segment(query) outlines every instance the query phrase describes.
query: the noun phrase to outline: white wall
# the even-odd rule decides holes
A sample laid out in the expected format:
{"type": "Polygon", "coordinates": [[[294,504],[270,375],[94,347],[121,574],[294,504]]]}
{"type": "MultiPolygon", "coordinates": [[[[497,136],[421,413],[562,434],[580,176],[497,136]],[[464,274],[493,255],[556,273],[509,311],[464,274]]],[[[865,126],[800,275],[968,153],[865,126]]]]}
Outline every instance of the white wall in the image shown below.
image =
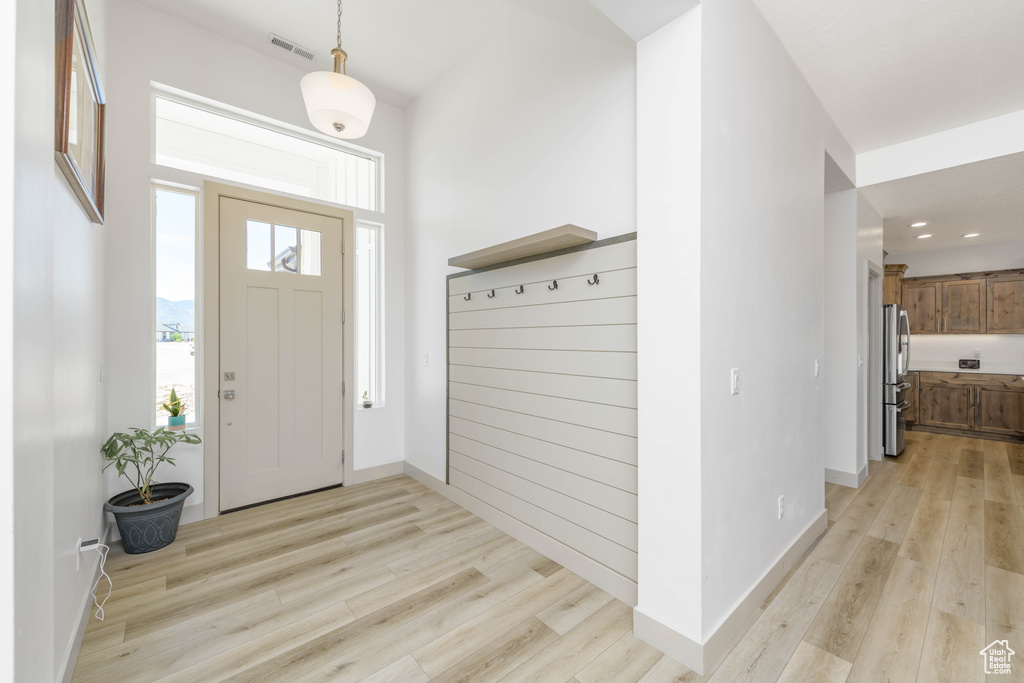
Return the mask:
{"type": "Polygon", "coordinates": [[[825,326],[825,353],[823,371],[825,390],[825,480],[849,486],[858,484],[858,474],[867,462],[860,457],[858,445],[858,415],[859,407],[857,355],[859,351],[858,323],[860,298],[857,251],[858,245],[858,193],[854,188],[826,194],[824,198],[825,326]]]}
{"type": "Polygon", "coordinates": [[[881,215],[858,190],[857,197],[857,253],[856,258],[857,316],[857,353],[858,357],[857,410],[857,439],[858,467],[866,466],[870,449],[880,458],[881,443],[870,444],[871,439],[880,436],[879,430],[873,438],[869,432],[869,411],[876,410],[875,419],[880,420],[881,389],[882,371],[880,357],[874,368],[870,368],[870,347],[872,340],[869,335],[871,328],[869,316],[874,316],[879,334],[881,329],[881,309],[872,306],[869,291],[869,263],[881,270],[883,265],[883,223],[881,215]]]}
{"type": "MultiPolygon", "coordinates": [[[[440,479],[445,477],[446,374],[445,281],[447,258],[569,222],[596,231],[601,238],[634,231],[636,223],[635,50],[509,3],[506,16],[478,46],[406,110],[408,155],[407,242],[408,379],[406,441],[406,461],[440,479]]],[[[609,22],[594,7],[581,3],[597,22],[609,22]]]]}
{"type": "MultiPolygon", "coordinates": [[[[13,250],[15,156],[15,104],[13,96],[0,100],[0,211],[0,396],[13,396],[14,299],[13,276],[14,255],[13,250]]],[[[14,460],[11,410],[0,411],[0,544],[8,548],[14,547],[14,460]]],[[[12,553],[5,553],[0,560],[0,680],[14,680],[14,589],[15,561],[12,553]]],[[[0,92],[15,93],[16,58],[16,2],[0,4],[0,92]]]]}
{"type": "MultiPolygon", "coordinates": [[[[150,82],[160,83],[287,123],[310,128],[297,82],[305,72],[299,62],[294,67],[131,0],[110,0],[110,71],[108,90],[117,107],[110,110],[109,125],[107,248],[118,264],[107,271],[106,290],[110,329],[117,331],[109,336],[110,377],[109,430],[151,425],[153,403],[152,371],[153,337],[151,328],[152,290],[150,181],[155,178],[200,187],[204,177],[158,166],[150,161],[150,82]]],[[[404,117],[401,111],[379,100],[369,133],[358,144],[386,154],[386,214],[357,211],[356,216],[385,223],[387,406],[356,413],[354,467],[360,469],[403,459],[404,392],[404,117]]],[[[197,489],[186,506],[186,519],[196,519],[205,497],[202,446],[178,446],[178,465],[173,471],[159,473],[166,480],[185,480],[197,489]]],[[[109,494],[126,489],[126,484],[110,476],[109,494]]],[[[216,350],[199,348],[212,358],[216,350]]]]}
{"type": "Polygon", "coordinates": [[[701,642],[701,456],[701,250],[701,10],[699,6],[637,43],[638,177],[638,380],[639,574],[637,611],[694,641],[701,642]],[[673,524],[672,542],[665,542],[667,520],[688,520],[686,524],[673,524]]]}
{"type": "Polygon", "coordinates": [[[903,263],[909,265],[904,277],[916,277],[996,270],[1024,268],[1024,238],[1018,241],[989,244],[967,245],[958,248],[908,252],[893,252],[886,255],[885,262],[891,264],[903,263]]]}
{"type": "Polygon", "coordinates": [[[975,358],[975,349],[980,349],[981,367],[983,371],[988,367],[993,373],[1005,370],[1020,372],[1024,367],[1024,335],[997,334],[965,335],[913,335],[911,351],[911,368],[925,361],[935,361],[951,363],[963,358],[975,358]],[[1013,366],[1008,368],[1001,366],[1013,366]]]}
{"type": "MultiPolygon", "coordinates": [[[[102,287],[104,227],[92,224],[54,161],[54,4],[18,1],[16,77],[14,224],[19,227],[13,239],[14,353],[13,393],[9,396],[14,442],[15,680],[46,681],[60,678],[84,609],[96,562],[90,560],[76,573],[77,538],[100,537],[103,527],[102,504],[105,498],[98,449],[103,437],[105,393],[100,381],[104,338],[102,287]]],[[[104,1],[92,0],[87,4],[99,54],[101,76],[104,72],[104,1]]]]}
{"type": "MultiPolygon", "coordinates": [[[[823,381],[813,376],[814,360],[824,354],[823,190],[826,113],[782,45],[750,0],[721,0],[703,5],[703,127],[701,328],[703,559],[704,569],[703,630],[708,638],[784,552],[823,511],[823,381]],[[740,395],[729,395],[729,368],[740,368],[740,395]],[[777,496],[786,496],[786,518],[776,520],[777,496]]],[[[666,520],[665,532],[674,531],[679,520],[666,520]]]]}

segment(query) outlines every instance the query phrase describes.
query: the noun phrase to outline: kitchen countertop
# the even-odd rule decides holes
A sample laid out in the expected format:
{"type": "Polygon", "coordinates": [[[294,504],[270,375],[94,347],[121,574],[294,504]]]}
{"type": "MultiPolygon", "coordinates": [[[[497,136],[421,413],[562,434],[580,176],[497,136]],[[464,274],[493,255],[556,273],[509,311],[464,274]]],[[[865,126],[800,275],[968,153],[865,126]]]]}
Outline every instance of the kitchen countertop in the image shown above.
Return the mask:
{"type": "Polygon", "coordinates": [[[989,363],[982,359],[980,370],[958,368],[958,361],[946,361],[914,360],[908,370],[912,371],[956,372],[960,373],[1024,375],[1024,363],[989,363]]]}

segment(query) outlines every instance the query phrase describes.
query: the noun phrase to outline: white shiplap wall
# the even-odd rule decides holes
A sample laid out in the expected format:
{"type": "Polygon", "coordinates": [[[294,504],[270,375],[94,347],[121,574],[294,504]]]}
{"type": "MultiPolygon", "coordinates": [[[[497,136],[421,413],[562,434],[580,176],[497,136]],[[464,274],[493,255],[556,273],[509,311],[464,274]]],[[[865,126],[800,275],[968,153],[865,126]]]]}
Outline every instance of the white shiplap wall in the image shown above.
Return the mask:
{"type": "Polygon", "coordinates": [[[556,256],[450,278],[448,282],[449,375],[448,474],[450,485],[549,537],[571,552],[581,554],[635,588],[637,577],[637,478],[636,243],[635,235],[603,241],[556,256]],[[597,273],[599,284],[587,284],[597,273]]]}

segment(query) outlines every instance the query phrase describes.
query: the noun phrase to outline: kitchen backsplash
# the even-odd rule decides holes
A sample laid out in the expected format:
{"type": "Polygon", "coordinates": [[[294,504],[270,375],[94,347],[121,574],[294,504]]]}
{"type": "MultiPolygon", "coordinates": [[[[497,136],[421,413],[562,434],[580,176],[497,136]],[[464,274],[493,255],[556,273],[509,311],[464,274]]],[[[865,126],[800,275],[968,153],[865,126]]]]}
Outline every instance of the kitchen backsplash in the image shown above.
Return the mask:
{"type": "Polygon", "coordinates": [[[1024,364],[1024,335],[999,334],[985,335],[912,335],[911,352],[911,361],[955,361],[961,358],[975,358],[975,349],[981,349],[982,370],[987,360],[990,363],[1014,363],[1024,364]]]}

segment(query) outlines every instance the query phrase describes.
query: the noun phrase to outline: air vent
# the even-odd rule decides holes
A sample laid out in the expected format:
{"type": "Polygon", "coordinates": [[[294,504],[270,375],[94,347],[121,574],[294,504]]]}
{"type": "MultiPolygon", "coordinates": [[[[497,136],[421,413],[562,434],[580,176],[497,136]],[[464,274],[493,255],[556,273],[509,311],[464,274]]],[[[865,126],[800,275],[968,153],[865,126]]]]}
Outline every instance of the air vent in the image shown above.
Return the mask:
{"type": "Polygon", "coordinates": [[[275,34],[270,33],[268,37],[269,43],[307,60],[312,61],[316,56],[314,52],[306,48],[297,45],[293,42],[275,34]]]}

